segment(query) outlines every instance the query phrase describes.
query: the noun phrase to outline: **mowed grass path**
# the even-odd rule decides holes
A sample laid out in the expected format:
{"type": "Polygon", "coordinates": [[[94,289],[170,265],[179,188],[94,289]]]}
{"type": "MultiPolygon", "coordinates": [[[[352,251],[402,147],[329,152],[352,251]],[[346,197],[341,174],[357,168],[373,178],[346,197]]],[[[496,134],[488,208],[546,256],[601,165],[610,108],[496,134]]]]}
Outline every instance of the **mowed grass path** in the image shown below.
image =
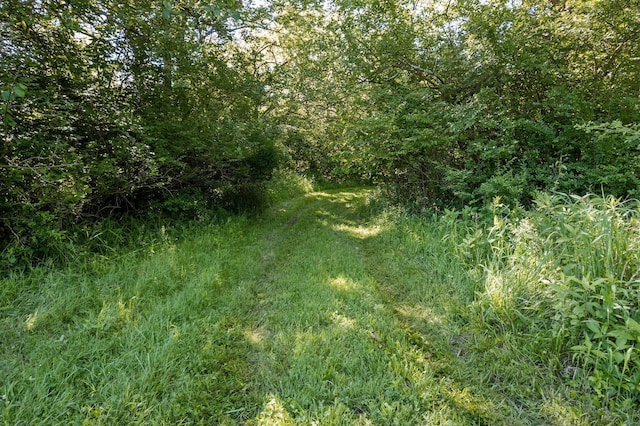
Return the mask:
{"type": "Polygon", "coordinates": [[[514,363],[507,353],[502,359],[495,339],[468,330],[464,313],[473,296],[473,283],[443,248],[442,235],[429,234],[428,224],[420,233],[408,227],[397,230],[384,214],[373,214],[367,204],[368,190],[316,192],[279,205],[258,219],[233,219],[225,224],[204,226],[191,236],[90,268],[4,279],[0,312],[0,421],[6,424],[429,424],[580,424],[581,414],[539,382],[553,383],[543,368],[514,363]]]}

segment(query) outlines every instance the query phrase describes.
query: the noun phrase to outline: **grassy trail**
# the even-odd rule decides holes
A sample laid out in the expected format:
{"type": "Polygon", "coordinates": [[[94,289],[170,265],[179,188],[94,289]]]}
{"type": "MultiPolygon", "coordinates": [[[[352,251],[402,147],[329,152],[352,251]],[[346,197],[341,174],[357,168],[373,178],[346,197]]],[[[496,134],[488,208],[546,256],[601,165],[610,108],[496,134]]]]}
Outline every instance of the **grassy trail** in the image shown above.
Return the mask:
{"type": "Polygon", "coordinates": [[[258,220],[234,219],[222,226],[208,226],[190,238],[83,272],[70,271],[31,277],[28,285],[8,278],[3,284],[0,338],[0,422],[10,424],[446,424],[580,424],[579,417],[552,395],[542,395],[536,384],[538,370],[510,372],[521,367],[483,350],[484,337],[464,331],[464,311],[474,291],[466,276],[443,249],[440,236],[395,229],[382,215],[372,215],[367,205],[367,190],[316,192],[280,205],[258,220]]]}

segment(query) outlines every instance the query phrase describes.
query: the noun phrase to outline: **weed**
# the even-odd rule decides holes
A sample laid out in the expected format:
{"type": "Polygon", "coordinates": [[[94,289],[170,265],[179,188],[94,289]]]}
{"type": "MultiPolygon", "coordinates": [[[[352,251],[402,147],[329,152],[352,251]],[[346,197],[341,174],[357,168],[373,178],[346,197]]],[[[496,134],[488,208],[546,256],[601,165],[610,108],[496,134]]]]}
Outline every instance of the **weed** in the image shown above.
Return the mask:
{"type": "Polygon", "coordinates": [[[638,400],[640,393],[640,335],[638,303],[640,297],[638,235],[640,217],[633,203],[624,203],[612,197],[606,198],[593,196],[573,197],[560,194],[539,194],[535,201],[536,209],[526,213],[505,208],[497,203],[502,210],[494,215],[494,223],[480,231],[468,232],[459,251],[473,255],[459,256],[472,269],[476,267],[469,260],[482,264],[484,288],[480,289],[474,308],[476,320],[490,329],[523,333],[538,346],[531,347],[534,358],[553,363],[559,372],[579,386],[582,380],[593,390],[593,404],[611,409],[617,404],[626,405],[627,401],[638,400]]]}

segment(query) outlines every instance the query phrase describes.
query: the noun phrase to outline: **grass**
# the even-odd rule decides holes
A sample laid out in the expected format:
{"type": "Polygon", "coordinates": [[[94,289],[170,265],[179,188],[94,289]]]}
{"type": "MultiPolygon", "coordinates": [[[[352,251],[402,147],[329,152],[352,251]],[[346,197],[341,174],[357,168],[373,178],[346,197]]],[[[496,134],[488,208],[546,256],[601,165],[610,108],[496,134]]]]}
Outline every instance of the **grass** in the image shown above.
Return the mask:
{"type": "Polygon", "coordinates": [[[555,370],[519,348],[525,338],[508,329],[489,331],[469,308],[477,297],[478,281],[462,264],[449,226],[375,206],[370,189],[343,189],[309,193],[280,203],[259,218],[234,217],[224,223],[200,225],[176,240],[170,234],[158,236],[159,244],[62,271],[42,270],[3,278],[0,289],[0,421],[6,424],[224,424],[284,425],[289,424],[548,424],[567,425],[606,424],[633,420],[633,412],[600,412],[588,401],[571,394],[575,391],[555,370]]]}
{"type": "Polygon", "coordinates": [[[581,197],[558,194],[540,194],[536,200],[536,208],[529,211],[515,211],[495,203],[493,226],[475,226],[476,235],[487,234],[469,245],[469,239],[458,244],[462,251],[473,252],[483,267],[479,279],[484,285],[472,307],[487,328],[510,329],[531,337],[522,340],[521,347],[529,349],[531,356],[549,363],[565,376],[595,404],[603,410],[625,412],[640,400],[640,331],[638,302],[640,295],[638,243],[640,217],[636,202],[622,202],[612,197],[605,198],[589,195],[581,197]]]}

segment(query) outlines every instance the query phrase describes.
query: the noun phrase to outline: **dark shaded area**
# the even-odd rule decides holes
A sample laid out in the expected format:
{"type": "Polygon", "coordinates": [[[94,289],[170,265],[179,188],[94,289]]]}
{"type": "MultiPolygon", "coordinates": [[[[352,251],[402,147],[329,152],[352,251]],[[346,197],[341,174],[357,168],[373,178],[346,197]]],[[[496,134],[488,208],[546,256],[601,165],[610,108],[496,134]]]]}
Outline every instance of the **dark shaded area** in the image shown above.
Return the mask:
{"type": "Polygon", "coordinates": [[[103,233],[101,222],[129,222],[131,217],[163,215],[173,219],[191,220],[217,208],[237,212],[262,209],[266,202],[262,183],[269,178],[282,153],[275,145],[278,134],[276,123],[260,113],[266,101],[263,79],[249,70],[249,62],[230,41],[231,19],[248,23],[253,19],[240,3],[232,1],[200,8],[198,2],[108,2],[84,0],[64,3],[9,0],[0,6],[0,118],[0,270],[21,269],[47,262],[65,263],[74,253],[87,248],[82,236],[93,237],[103,233]]]}

